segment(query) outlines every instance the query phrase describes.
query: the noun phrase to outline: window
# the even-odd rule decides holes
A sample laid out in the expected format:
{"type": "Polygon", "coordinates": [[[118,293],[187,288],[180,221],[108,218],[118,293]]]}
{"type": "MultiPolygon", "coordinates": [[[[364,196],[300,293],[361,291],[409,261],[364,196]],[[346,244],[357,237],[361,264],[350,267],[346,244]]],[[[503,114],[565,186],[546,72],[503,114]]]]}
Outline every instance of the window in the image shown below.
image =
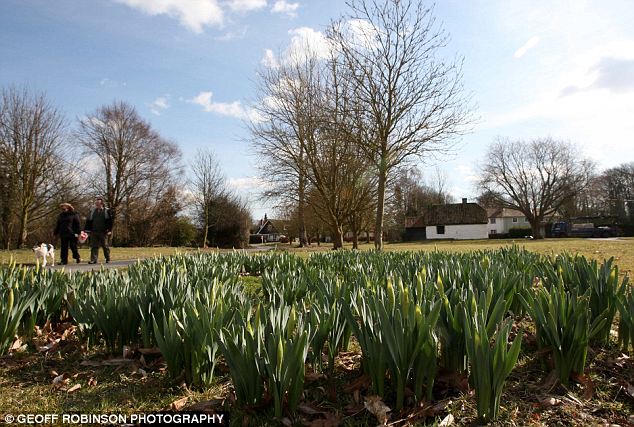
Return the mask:
{"type": "Polygon", "coordinates": [[[525,216],[524,218],[524,221],[525,223],[529,221],[528,220],[525,216]]]}
{"type": "Polygon", "coordinates": [[[497,234],[496,230],[495,229],[491,229],[493,230],[490,230],[489,234],[493,235],[497,234]]]}
{"type": "Polygon", "coordinates": [[[519,222],[518,221],[518,219],[519,218],[516,217],[512,218],[512,222],[515,223],[519,222]]]}
{"type": "Polygon", "coordinates": [[[436,231],[438,235],[444,235],[445,233],[445,227],[444,225],[442,226],[436,226],[436,231]]]}
{"type": "Polygon", "coordinates": [[[496,224],[496,218],[490,218],[490,221],[489,219],[490,224],[496,224]]]}

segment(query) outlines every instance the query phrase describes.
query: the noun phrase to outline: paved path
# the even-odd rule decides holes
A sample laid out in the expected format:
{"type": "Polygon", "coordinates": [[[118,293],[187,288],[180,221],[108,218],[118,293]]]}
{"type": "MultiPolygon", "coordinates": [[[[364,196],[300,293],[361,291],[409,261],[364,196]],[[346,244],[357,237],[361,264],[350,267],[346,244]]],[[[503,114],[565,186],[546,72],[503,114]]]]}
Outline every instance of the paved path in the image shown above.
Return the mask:
{"type": "Polygon", "coordinates": [[[252,245],[245,249],[246,252],[251,253],[264,252],[276,249],[276,246],[268,245],[252,245]]]}
{"type": "Polygon", "coordinates": [[[101,269],[102,267],[106,269],[121,268],[125,268],[137,262],[137,260],[119,260],[115,261],[111,261],[110,263],[100,262],[96,264],[88,264],[87,262],[83,262],[79,264],[74,263],[70,263],[66,265],[61,265],[57,264],[53,267],[54,266],[47,266],[47,268],[54,270],[63,270],[67,272],[82,272],[97,271],[101,269]]]}
{"type": "MultiPolygon", "coordinates": [[[[53,266],[48,265],[46,268],[54,270],[63,270],[67,272],[83,272],[98,271],[102,268],[106,269],[121,268],[125,268],[137,262],[137,258],[132,260],[121,260],[111,261],[109,264],[102,261],[96,264],[88,264],[86,261],[79,264],[74,263],[74,261],[64,266],[64,265],[57,264],[53,266]]],[[[275,247],[270,245],[259,245],[257,246],[251,246],[245,250],[248,253],[256,253],[269,251],[275,249],[275,247]]],[[[34,266],[34,264],[24,264],[22,265],[34,266]]]]}

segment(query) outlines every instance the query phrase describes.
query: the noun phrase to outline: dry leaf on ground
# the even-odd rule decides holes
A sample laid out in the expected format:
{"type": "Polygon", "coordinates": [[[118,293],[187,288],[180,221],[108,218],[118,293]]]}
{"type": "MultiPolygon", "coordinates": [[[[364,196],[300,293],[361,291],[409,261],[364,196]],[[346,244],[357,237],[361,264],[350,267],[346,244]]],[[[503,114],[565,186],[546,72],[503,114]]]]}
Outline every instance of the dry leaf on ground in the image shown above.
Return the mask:
{"type": "Polygon", "coordinates": [[[358,390],[366,389],[371,385],[371,380],[369,376],[363,375],[350,383],[343,388],[343,392],[349,393],[358,390]]]}
{"type": "Polygon", "coordinates": [[[312,407],[307,404],[302,403],[298,405],[298,410],[307,415],[314,415],[322,414],[326,413],[320,410],[319,410],[312,407]]]}
{"type": "Polygon", "coordinates": [[[184,408],[189,398],[186,396],[171,403],[170,408],[171,410],[175,411],[179,411],[184,408]]]}
{"type": "Polygon", "coordinates": [[[62,339],[58,338],[56,339],[44,346],[38,348],[39,352],[47,352],[57,347],[61,340],[62,339]]]}
{"type": "Polygon", "coordinates": [[[377,396],[369,396],[365,398],[364,405],[366,409],[376,417],[380,424],[385,425],[389,417],[388,417],[387,413],[392,410],[382,401],[381,397],[377,396]]]}
{"type": "Polygon", "coordinates": [[[65,374],[62,374],[57,376],[52,380],[52,384],[55,389],[60,389],[66,385],[69,381],[65,374]]]}
{"type": "Polygon", "coordinates": [[[341,421],[339,416],[334,413],[325,413],[325,418],[322,418],[314,420],[307,426],[311,427],[338,427],[341,421]]]}
{"type": "Polygon", "coordinates": [[[562,400],[554,398],[555,397],[546,397],[548,398],[541,399],[539,402],[541,406],[546,407],[550,407],[557,406],[562,404],[562,400]]]}
{"type": "Polygon", "coordinates": [[[12,352],[17,350],[21,348],[22,346],[22,341],[18,338],[16,338],[9,350],[9,352],[12,352]]]}
{"type": "Polygon", "coordinates": [[[79,383],[77,384],[76,384],[66,391],[69,393],[72,393],[80,389],[81,389],[81,385],[79,383]]]}

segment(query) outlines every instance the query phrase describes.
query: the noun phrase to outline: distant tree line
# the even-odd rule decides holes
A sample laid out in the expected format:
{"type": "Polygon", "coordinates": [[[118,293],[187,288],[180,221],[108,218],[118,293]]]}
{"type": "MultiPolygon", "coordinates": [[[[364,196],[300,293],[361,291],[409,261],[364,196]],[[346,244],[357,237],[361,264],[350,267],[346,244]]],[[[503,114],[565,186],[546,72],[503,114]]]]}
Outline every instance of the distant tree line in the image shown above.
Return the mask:
{"type": "Polygon", "coordinates": [[[201,199],[197,197],[196,186],[192,185],[183,174],[182,156],[177,144],[164,138],[141,117],[134,107],[124,102],[113,102],[85,115],[72,124],[41,94],[34,93],[25,88],[10,87],[2,89],[0,97],[0,246],[4,249],[22,248],[37,242],[54,242],[53,230],[60,202],[72,203],[84,220],[97,197],[102,197],[115,215],[113,244],[117,246],[188,245],[195,244],[211,235],[210,243],[216,246],[243,247],[251,220],[241,204],[242,219],[237,230],[231,207],[241,202],[225,188],[215,188],[212,196],[204,200],[210,220],[205,222],[200,213],[201,199]]]}
{"type": "Polygon", "coordinates": [[[543,226],[552,221],[586,217],[590,223],[595,218],[619,226],[625,235],[634,235],[634,163],[627,163],[598,173],[592,159],[582,157],[575,146],[568,142],[547,137],[528,140],[512,140],[508,138],[499,138],[490,145],[480,172],[479,186],[481,190],[479,201],[484,207],[501,207],[519,210],[525,215],[532,228],[532,235],[536,238],[544,238],[543,226]]]}

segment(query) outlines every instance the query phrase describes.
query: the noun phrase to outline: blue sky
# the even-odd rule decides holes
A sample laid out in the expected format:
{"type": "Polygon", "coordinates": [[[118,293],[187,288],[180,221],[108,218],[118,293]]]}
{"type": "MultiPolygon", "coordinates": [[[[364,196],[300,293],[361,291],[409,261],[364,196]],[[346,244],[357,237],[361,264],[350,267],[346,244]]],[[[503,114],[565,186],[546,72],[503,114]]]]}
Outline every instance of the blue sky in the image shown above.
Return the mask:
{"type": "MultiPolygon", "coordinates": [[[[164,136],[178,142],[188,162],[199,148],[212,147],[221,162],[232,186],[248,198],[256,218],[271,210],[258,199],[257,158],[251,156],[243,119],[248,116],[254,95],[256,70],[264,65],[267,51],[285,52],[291,44],[306,39],[320,44],[320,32],[346,8],[341,0],[4,0],[0,1],[0,86],[27,85],[33,90],[44,91],[71,121],[117,99],[129,102],[164,136]]],[[[425,175],[432,176],[436,167],[445,172],[450,190],[456,198],[475,196],[474,180],[489,143],[497,136],[520,138],[550,136],[571,141],[602,168],[634,160],[634,2],[630,0],[442,0],[436,6],[436,15],[452,37],[445,54],[464,56],[464,84],[477,105],[478,124],[464,137],[454,155],[420,165],[425,175]]]]}

